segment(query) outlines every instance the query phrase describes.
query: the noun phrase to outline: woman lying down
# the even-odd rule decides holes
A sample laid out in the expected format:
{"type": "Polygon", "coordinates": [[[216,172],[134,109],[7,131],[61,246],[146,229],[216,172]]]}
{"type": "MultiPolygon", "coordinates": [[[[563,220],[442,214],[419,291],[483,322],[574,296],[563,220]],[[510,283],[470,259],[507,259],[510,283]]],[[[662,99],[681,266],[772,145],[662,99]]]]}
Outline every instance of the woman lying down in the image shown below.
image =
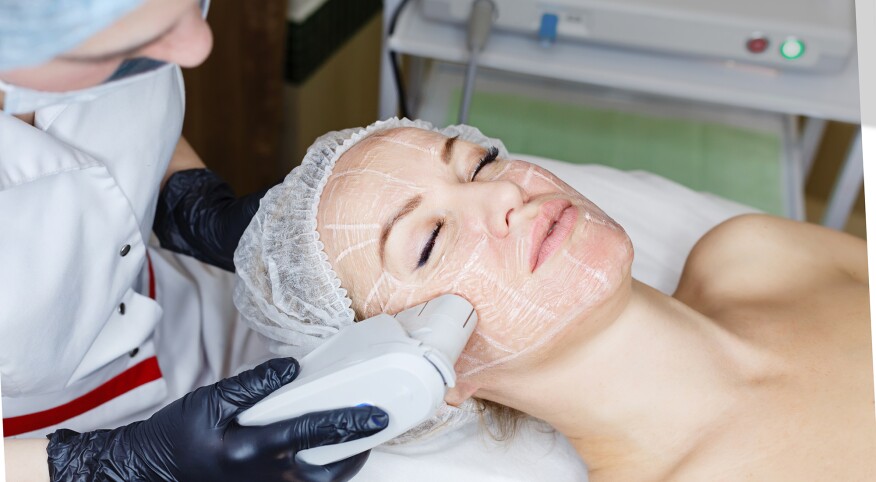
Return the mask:
{"type": "Polygon", "coordinates": [[[474,304],[480,321],[456,367],[459,381],[445,399],[452,406],[466,405],[473,397],[538,417],[566,436],[588,466],[591,480],[876,480],[876,436],[865,242],[816,226],[759,214],[733,218],[707,233],[690,253],[677,291],[670,297],[630,277],[633,248],[625,231],[590,201],[547,171],[529,163],[504,158],[495,143],[472,128],[461,126],[438,130],[423,122],[391,120],[360,129],[329,134],[315,142],[303,163],[265,197],[235,256],[240,281],[234,299],[246,318],[262,333],[307,351],[342,327],[382,312],[395,313],[445,293],[458,293],[474,304]]]}

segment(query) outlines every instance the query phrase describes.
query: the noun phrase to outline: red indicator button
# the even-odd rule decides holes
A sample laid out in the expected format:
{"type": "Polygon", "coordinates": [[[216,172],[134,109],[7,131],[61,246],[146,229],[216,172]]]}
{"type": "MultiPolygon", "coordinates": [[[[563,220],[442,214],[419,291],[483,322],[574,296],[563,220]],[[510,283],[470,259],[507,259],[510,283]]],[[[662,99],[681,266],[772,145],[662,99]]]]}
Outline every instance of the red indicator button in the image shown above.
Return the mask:
{"type": "Polygon", "coordinates": [[[766,38],[758,36],[749,39],[746,44],[747,49],[751,52],[757,54],[764,52],[767,48],[769,44],[768,40],[766,38]]]}

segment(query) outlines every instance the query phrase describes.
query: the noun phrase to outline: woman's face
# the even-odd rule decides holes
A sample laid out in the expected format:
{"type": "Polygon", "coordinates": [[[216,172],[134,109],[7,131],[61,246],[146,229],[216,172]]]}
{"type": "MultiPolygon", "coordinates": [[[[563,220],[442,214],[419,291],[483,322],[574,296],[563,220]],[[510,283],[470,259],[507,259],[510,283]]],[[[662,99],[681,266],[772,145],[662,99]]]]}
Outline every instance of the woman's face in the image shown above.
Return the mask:
{"type": "Polygon", "coordinates": [[[494,158],[495,153],[478,145],[417,128],[402,128],[380,132],[360,142],[339,159],[321,197],[318,213],[318,230],[329,259],[362,318],[382,312],[395,313],[445,293],[456,293],[471,301],[479,316],[478,326],[456,366],[459,376],[468,378],[490,367],[545,346],[575,320],[581,320],[609,299],[628,278],[633,249],[624,230],[592,203],[546,170],[525,162],[494,158]]]}

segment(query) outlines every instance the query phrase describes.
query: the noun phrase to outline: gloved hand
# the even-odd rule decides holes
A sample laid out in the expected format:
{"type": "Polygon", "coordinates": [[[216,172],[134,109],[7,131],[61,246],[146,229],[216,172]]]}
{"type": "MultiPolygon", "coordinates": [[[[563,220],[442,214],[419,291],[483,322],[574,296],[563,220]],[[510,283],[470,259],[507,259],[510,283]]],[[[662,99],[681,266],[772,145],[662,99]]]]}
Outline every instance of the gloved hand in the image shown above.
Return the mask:
{"type": "Polygon", "coordinates": [[[324,466],[314,466],[296,460],[295,453],[308,448],[354,440],[375,434],[388,425],[388,414],[375,407],[367,406],[312,413],[290,420],[259,427],[241,426],[236,421],[237,415],[297,376],[299,365],[293,358],[271,360],[238,375],[198,389],[165,407],[148,419],[115,429],[83,433],[62,429],[50,435],[48,447],[50,477],[52,481],[84,481],[88,480],[137,481],[347,481],[359,471],[368,457],[368,452],[324,466]]]}
{"type": "Polygon", "coordinates": [[[227,183],[208,168],[180,170],[170,176],[160,192],[153,227],[162,247],[184,254],[229,271],[234,271],[233,255],[241,236],[253,217],[266,190],[238,198],[227,183]]]}

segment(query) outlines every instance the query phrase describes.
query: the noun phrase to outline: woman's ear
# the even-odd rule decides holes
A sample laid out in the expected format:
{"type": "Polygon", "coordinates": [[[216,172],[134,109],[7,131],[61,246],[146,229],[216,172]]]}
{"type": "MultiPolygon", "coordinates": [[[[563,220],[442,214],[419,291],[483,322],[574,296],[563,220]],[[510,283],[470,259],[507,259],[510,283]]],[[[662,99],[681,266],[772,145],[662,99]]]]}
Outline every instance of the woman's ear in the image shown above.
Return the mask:
{"type": "Polygon", "coordinates": [[[445,395],[444,399],[447,404],[456,407],[460,405],[466,400],[468,399],[477,391],[478,387],[472,383],[457,381],[456,385],[448,390],[445,395]]]}

